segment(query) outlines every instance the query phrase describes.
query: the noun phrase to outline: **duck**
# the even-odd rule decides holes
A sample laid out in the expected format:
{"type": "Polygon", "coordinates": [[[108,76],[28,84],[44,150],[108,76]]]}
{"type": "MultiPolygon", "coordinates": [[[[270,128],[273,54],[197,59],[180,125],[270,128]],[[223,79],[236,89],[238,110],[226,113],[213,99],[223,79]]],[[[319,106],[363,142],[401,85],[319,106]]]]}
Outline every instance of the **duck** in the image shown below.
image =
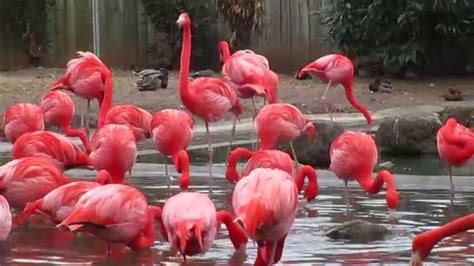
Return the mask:
{"type": "Polygon", "coordinates": [[[133,74],[140,77],[140,79],[136,81],[136,85],[139,91],[154,91],[159,88],[166,89],[168,85],[168,78],[169,74],[167,69],[163,68],[158,69],[160,70],[152,69],[145,69],[138,71],[133,71],[133,74]]]}
{"type": "Polygon", "coordinates": [[[448,101],[461,101],[463,100],[463,96],[461,92],[461,91],[458,90],[451,87],[450,88],[449,86],[448,91],[444,96],[445,100],[448,101]]]}
{"type": "Polygon", "coordinates": [[[381,80],[378,78],[376,78],[373,82],[369,84],[369,90],[372,92],[380,92],[390,93],[393,91],[393,87],[392,83],[387,81],[381,80]]]}

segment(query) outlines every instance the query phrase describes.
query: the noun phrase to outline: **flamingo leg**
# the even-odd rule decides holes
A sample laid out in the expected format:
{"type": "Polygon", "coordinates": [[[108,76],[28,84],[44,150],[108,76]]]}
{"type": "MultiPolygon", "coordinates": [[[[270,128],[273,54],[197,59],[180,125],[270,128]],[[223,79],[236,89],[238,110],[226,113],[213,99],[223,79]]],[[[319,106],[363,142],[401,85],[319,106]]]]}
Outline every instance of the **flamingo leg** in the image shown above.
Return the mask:
{"type": "Polygon", "coordinates": [[[295,150],[293,143],[293,141],[290,142],[290,147],[292,152],[294,161],[296,162],[296,167],[294,168],[299,169],[300,165],[300,164],[297,158],[295,150]]]}
{"type": "Polygon", "coordinates": [[[448,167],[448,168],[450,180],[450,187],[451,203],[452,203],[454,199],[454,186],[452,174],[452,168],[450,164],[448,167]]]}
{"type": "Polygon", "coordinates": [[[208,148],[209,162],[208,166],[209,180],[209,192],[211,196],[212,194],[212,170],[213,154],[213,150],[211,142],[211,138],[209,129],[209,125],[207,121],[205,123],[206,129],[206,133],[208,148]]]}
{"type": "Polygon", "coordinates": [[[348,180],[344,180],[345,192],[346,206],[346,210],[348,213],[349,209],[349,197],[348,184],[348,180]]]}
{"type": "Polygon", "coordinates": [[[277,245],[277,241],[271,241],[272,245],[271,253],[270,254],[270,258],[268,260],[268,265],[273,265],[274,259],[275,254],[277,245]]]}
{"type": "Polygon", "coordinates": [[[229,154],[231,152],[231,148],[235,135],[237,119],[234,116],[233,123],[231,131],[231,138],[229,142],[228,150],[227,154],[229,154]]]}
{"type": "Polygon", "coordinates": [[[321,98],[321,100],[323,104],[323,106],[330,119],[331,123],[333,123],[333,118],[329,106],[331,104],[326,102],[326,97],[329,90],[329,88],[331,88],[333,86],[331,81],[329,81],[321,98]]]}
{"type": "MultiPolygon", "coordinates": [[[[257,108],[255,102],[255,97],[252,97],[252,102],[254,109],[254,113],[252,117],[252,127],[250,139],[252,140],[252,145],[251,147],[252,151],[255,151],[256,147],[256,143],[254,142],[253,142],[255,135],[255,118],[258,112],[257,113],[257,108]]],[[[258,142],[258,139],[257,140],[258,142]]]]}
{"type": "Polygon", "coordinates": [[[88,139],[89,137],[90,120],[90,102],[92,101],[88,100],[87,101],[86,111],[85,118],[85,129],[88,139]]]}
{"type": "Polygon", "coordinates": [[[171,177],[169,176],[168,167],[167,159],[165,156],[165,163],[164,161],[165,169],[165,176],[168,180],[167,187],[167,191],[169,197],[171,193],[170,194],[171,184],[171,177]]]}

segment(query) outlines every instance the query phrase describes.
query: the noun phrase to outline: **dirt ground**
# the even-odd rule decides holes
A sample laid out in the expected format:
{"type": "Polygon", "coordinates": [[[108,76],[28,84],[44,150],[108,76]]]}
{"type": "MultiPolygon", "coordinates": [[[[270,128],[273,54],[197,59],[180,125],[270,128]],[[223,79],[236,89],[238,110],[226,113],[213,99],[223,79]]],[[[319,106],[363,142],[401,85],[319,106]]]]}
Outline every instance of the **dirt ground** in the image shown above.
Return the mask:
{"type": "MultiPolygon", "coordinates": [[[[392,107],[431,104],[437,104],[445,102],[444,95],[450,87],[460,90],[466,99],[474,100],[474,76],[466,77],[447,77],[419,78],[407,80],[390,80],[393,84],[394,89],[392,93],[370,93],[368,86],[373,80],[365,79],[356,79],[354,89],[356,98],[372,112],[378,110],[392,107]]],[[[42,94],[46,92],[52,81],[63,73],[65,69],[37,68],[32,68],[5,72],[0,72],[0,110],[4,110],[9,105],[16,102],[24,102],[39,103],[42,94]]],[[[169,88],[155,91],[140,92],[135,86],[136,77],[129,71],[114,69],[114,104],[121,104],[128,103],[137,105],[153,112],[166,108],[180,108],[180,103],[177,88],[177,73],[170,73],[169,88]]],[[[278,92],[279,100],[296,105],[305,113],[314,113],[323,112],[322,105],[317,101],[326,86],[317,80],[297,80],[288,75],[280,75],[281,84],[278,92]]],[[[349,112],[354,111],[349,106],[344,96],[342,87],[338,87],[329,92],[328,99],[339,107],[342,111],[349,112]]],[[[252,111],[250,100],[243,100],[246,108],[245,117],[249,117],[252,111]]],[[[77,101],[79,110],[84,105],[84,101],[77,101]]]]}

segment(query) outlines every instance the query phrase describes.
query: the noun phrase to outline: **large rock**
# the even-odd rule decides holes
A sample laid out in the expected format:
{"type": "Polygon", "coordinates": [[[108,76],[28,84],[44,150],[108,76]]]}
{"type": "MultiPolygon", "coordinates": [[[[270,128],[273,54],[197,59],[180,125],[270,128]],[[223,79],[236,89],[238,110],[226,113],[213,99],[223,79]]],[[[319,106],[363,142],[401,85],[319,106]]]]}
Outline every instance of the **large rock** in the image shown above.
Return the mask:
{"type": "Polygon", "coordinates": [[[418,116],[411,115],[400,117],[391,117],[384,120],[380,126],[376,133],[376,141],[380,151],[397,155],[416,154],[429,154],[437,152],[436,143],[436,134],[438,130],[442,125],[438,114],[418,116]]]}
{"type": "Polygon", "coordinates": [[[446,107],[443,111],[440,112],[441,120],[444,123],[448,118],[453,117],[460,123],[466,126],[471,126],[469,125],[470,123],[471,117],[474,113],[474,106],[472,102],[468,102],[470,103],[456,104],[450,105],[446,107]]]}
{"type": "Polygon", "coordinates": [[[387,228],[383,226],[358,219],[354,220],[348,221],[341,224],[333,227],[326,231],[326,236],[332,239],[337,240],[341,239],[348,240],[352,242],[361,243],[365,243],[373,241],[381,240],[388,236],[391,232],[387,228]]]}
{"type": "Polygon", "coordinates": [[[330,146],[333,140],[345,131],[342,125],[336,123],[326,122],[319,122],[315,124],[317,131],[317,137],[312,141],[308,139],[306,135],[303,135],[297,138],[295,142],[295,148],[296,152],[299,162],[305,164],[309,164],[315,167],[321,168],[325,168],[329,166],[330,162],[329,153],[330,146]]]}

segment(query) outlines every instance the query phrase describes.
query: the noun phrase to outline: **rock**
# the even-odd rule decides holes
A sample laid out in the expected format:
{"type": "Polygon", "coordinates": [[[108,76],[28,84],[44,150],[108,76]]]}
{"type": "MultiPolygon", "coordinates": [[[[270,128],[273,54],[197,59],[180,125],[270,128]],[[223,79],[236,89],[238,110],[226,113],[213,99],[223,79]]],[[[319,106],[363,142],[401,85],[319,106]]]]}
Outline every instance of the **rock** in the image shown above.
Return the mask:
{"type": "Polygon", "coordinates": [[[342,239],[349,240],[359,243],[366,243],[372,241],[382,240],[391,233],[386,227],[358,219],[354,220],[348,221],[341,224],[333,227],[326,231],[325,235],[330,238],[336,240],[342,239]]]}
{"type": "Polygon", "coordinates": [[[376,141],[380,151],[397,155],[420,154],[430,154],[437,153],[436,142],[436,133],[442,124],[437,113],[432,115],[414,116],[414,115],[390,117],[384,120],[381,124],[376,133],[376,141]]]}
{"type": "Polygon", "coordinates": [[[461,91],[458,90],[451,87],[447,89],[449,90],[448,91],[444,96],[445,100],[448,101],[461,101],[463,100],[463,96],[461,92],[461,91]]]}
{"type": "Polygon", "coordinates": [[[455,118],[458,122],[464,125],[469,127],[471,117],[474,113],[474,106],[470,103],[466,103],[464,104],[455,104],[447,106],[444,110],[439,113],[442,122],[444,123],[447,119],[451,117],[455,118]]]}
{"type": "Polygon", "coordinates": [[[317,131],[317,137],[312,141],[308,139],[306,135],[303,135],[297,138],[294,143],[297,157],[300,163],[312,165],[312,166],[321,168],[324,167],[328,167],[330,163],[329,153],[329,149],[332,142],[335,138],[344,132],[344,129],[342,125],[336,123],[326,122],[319,122],[315,124],[317,131]]]}

